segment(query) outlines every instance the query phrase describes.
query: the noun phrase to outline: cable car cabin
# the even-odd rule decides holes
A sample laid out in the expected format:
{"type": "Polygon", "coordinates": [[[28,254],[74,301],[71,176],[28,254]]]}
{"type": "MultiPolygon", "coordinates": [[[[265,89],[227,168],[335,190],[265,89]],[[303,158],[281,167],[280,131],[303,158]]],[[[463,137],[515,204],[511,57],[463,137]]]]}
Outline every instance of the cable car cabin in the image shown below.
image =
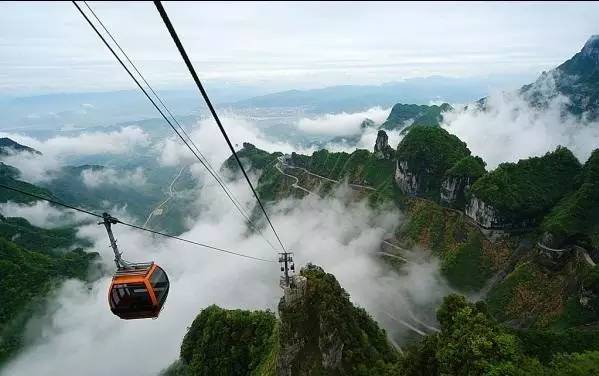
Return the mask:
{"type": "Polygon", "coordinates": [[[123,319],[132,319],[157,318],[166,300],[169,289],[169,281],[167,276],[163,269],[156,264],[152,262],[148,263],[130,264],[126,267],[118,270],[113,277],[108,298],[111,310],[116,315],[123,319]]]}

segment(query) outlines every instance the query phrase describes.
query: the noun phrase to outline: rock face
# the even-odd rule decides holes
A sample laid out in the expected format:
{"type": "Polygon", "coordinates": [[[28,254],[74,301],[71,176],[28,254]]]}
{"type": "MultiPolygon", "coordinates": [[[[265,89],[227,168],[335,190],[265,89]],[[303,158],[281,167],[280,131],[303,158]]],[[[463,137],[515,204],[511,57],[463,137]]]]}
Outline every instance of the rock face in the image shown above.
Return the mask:
{"type": "Polygon", "coordinates": [[[442,203],[449,204],[453,204],[456,200],[459,194],[464,192],[464,187],[467,183],[461,179],[457,177],[447,177],[442,183],[440,194],[440,199],[442,203]]]}
{"type": "Polygon", "coordinates": [[[392,159],[394,151],[393,148],[389,146],[388,141],[388,136],[384,130],[379,130],[377,136],[374,148],[374,154],[377,159],[392,159]]]}
{"type": "Polygon", "coordinates": [[[442,183],[440,194],[440,199],[441,203],[451,206],[456,206],[463,207],[464,198],[472,183],[472,178],[468,177],[464,177],[448,176],[442,183]]]}
{"type": "Polygon", "coordinates": [[[488,229],[495,228],[504,228],[504,223],[499,216],[496,209],[474,196],[473,196],[468,203],[465,209],[465,214],[469,217],[475,221],[481,226],[488,229]]]}
{"type": "Polygon", "coordinates": [[[401,190],[404,194],[413,195],[418,194],[419,190],[419,184],[417,175],[409,170],[407,161],[399,161],[398,159],[396,166],[395,179],[396,183],[401,190]]]}

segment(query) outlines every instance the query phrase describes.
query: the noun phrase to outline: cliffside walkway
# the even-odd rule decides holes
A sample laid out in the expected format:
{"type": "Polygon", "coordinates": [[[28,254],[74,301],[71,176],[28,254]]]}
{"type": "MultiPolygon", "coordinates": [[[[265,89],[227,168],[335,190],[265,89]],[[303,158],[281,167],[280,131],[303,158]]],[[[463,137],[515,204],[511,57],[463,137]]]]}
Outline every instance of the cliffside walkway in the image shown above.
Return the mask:
{"type": "Polygon", "coordinates": [[[557,249],[546,246],[540,242],[537,242],[537,247],[545,251],[557,253],[564,253],[574,251],[579,253],[588,265],[593,266],[591,267],[597,266],[595,262],[591,257],[586,249],[575,245],[570,248],[557,249]]]}

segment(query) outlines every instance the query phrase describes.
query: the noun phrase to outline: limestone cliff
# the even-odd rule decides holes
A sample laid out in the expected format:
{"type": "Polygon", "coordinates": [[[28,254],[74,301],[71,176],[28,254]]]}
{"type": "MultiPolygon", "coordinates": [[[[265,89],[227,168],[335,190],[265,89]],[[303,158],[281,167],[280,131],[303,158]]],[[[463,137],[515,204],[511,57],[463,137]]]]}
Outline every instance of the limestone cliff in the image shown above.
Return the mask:
{"type": "Polygon", "coordinates": [[[463,209],[466,203],[466,196],[472,184],[485,173],[485,162],[479,157],[467,156],[459,161],[450,169],[445,173],[445,177],[442,183],[440,193],[440,200],[442,204],[463,209]]]}
{"type": "Polygon", "coordinates": [[[377,159],[392,159],[394,151],[392,147],[388,144],[388,137],[387,133],[383,130],[379,130],[377,136],[374,148],[374,154],[377,159]]]}
{"type": "Polygon", "coordinates": [[[457,162],[470,155],[470,151],[463,142],[443,129],[430,127],[418,127],[411,129],[399,144],[396,155],[397,159],[395,175],[396,184],[404,194],[422,196],[438,201],[442,184],[448,170],[452,168],[457,162]]]}

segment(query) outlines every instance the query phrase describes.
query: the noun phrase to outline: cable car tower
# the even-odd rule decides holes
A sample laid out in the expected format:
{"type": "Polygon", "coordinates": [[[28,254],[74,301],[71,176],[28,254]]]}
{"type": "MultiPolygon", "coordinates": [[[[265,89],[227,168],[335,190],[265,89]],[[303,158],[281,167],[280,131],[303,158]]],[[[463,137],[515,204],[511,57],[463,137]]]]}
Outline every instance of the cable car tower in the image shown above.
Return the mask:
{"type": "Polygon", "coordinates": [[[279,263],[281,263],[281,267],[280,269],[283,274],[282,275],[280,281],[280,286],[283,288],[288,287],[292,284],[292,280],[290,277],[290,272],[293,274],[295,270],[293,259],[293,252],[280,252],[279,255],[279,263]]]}

